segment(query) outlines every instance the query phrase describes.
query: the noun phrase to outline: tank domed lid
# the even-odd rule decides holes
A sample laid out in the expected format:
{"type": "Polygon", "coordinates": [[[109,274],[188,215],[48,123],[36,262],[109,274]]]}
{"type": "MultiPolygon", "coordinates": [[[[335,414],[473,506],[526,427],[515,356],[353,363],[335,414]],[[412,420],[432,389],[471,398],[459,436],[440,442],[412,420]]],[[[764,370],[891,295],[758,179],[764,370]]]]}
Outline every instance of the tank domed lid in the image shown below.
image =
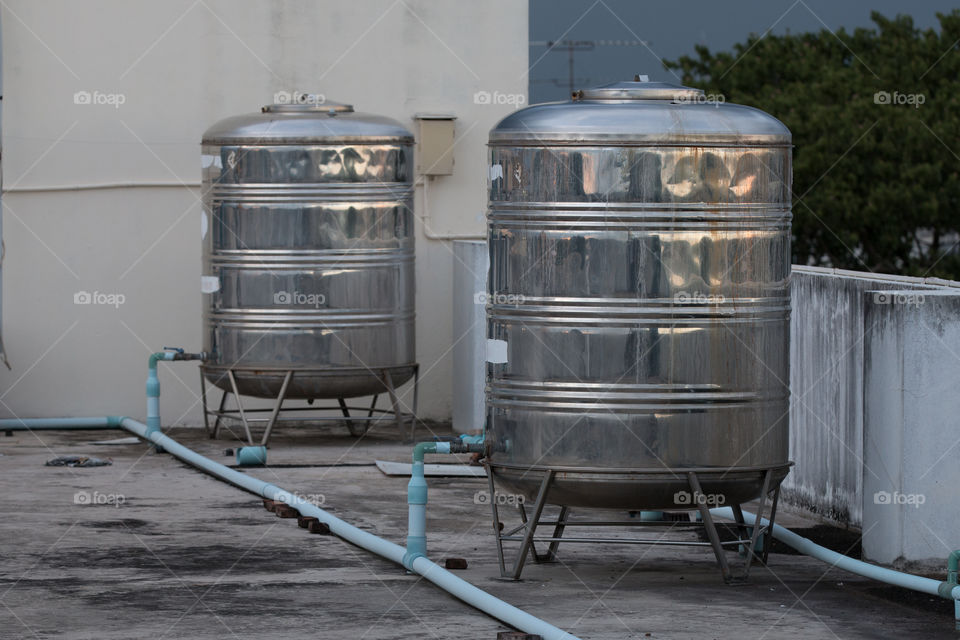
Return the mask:
{"type": "Polygon", "coordinates": [[[650,81],[646,75],[636,75],[633,81],[623,81],[597,87],[580,90],[574,94],[574,100],[653,100],[690,101],[704,98],[703,90],[665,82],[650,81]]]}
{"type": "Polygon", "coordinates": [[[263,106],[260,110],[264,113],[303,113],[318,112],[330,114],[349,113],[355,112],[353,105],[331,101],[327,101],[323,96],[318,96],[314,94],[299,94],[300,98],[295,102],[291,102],[285,101],[263,106]]]}
{"type": "Polygon", "coordinates": [[[495,146],[538,146],[645,145],[782,146],[791,144],[791,132],[776,118],[758,109],[726,102],[723,95],[706,95],[702,90],[665,82],[650,81],[647,77],[638,75],[631,81],[620,82],[575,92],[571,101],[532,105],[508,115],[491,130],[488,142],[495,146]]]}
{"type": "Polygon", "coordinates": [[[387,143],[413,143],[413,135],[397,121],[381,116],[355,112],[352,105],[328,100],[321,94],[293,93],[282,92],[277,94],[275,103],[262,107],[260,112],[227,118],[216,123],[203,134],[202,144],[222,145],[229,144],[268,144],[341,143],[364,144],[387,143]]]}

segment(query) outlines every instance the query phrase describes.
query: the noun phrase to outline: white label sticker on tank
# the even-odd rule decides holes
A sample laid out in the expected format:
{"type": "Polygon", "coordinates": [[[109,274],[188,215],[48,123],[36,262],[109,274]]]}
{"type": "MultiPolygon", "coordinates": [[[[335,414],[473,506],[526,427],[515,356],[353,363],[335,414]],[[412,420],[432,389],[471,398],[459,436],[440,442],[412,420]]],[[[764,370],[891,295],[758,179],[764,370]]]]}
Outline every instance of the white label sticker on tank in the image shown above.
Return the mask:
{"type": "Polygon", "coordinates": [[[500,164],[496,164],[489,167],[489,176],[491,181],[503,177],[503,169],[500,164]]]}
{"type": "Polygon", "coordinates": [[[208,231],[209,222],[207,217],[206,212],[201,211],[201,240],[205,239],[205,237],[208,231]]]}
{"type": "Polygon", "coordinates": [[[211,167],[215,167],[222,170],[222,163],[221,158],[219,154],[202,154],[201,159],[201,168],[206,169],[211,167]]]}
{"type": "Polygon", "coordinates": [[[503,340],[493,339],[487,339],[487,362],[495,364],[502,364],[508,362],[507,347],[507,342],[503,340]]]}
{"type": "Polygon", "coordinates": [[[215,276],[201,276],[201,292],[207,294],[217,292],[220,288],[220,282],[219,277],[215,276]]]}

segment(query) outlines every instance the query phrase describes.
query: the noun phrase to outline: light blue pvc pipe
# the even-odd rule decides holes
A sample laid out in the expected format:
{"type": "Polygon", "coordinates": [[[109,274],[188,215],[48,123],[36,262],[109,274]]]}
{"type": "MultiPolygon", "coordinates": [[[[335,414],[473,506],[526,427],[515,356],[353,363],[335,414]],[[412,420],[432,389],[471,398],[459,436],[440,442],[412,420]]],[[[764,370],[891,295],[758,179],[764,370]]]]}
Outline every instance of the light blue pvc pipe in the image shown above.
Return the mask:
{"type": "Polygon", "coordinates": [[[526,633],[540,636],[546,640],[578,640],[578,638],[500,600],[452,574],[425,557],[419,557],[413,561],[413,571],[427,579],[454,596],[482,611],[526,633]]]}
{"type": "MultiPolygon", "coordinates": [[[[357,528],[303,499],[280,488],[229,468],[197,453],[158,431],[151,431],[146,425],[129,418],[112,416],[101,418],[12,419],[0,420],[0,429],[27,430],[85,428],[122,428],[150,442],[183,461],[213,476],[254,494],[293,506],[301,515],[314,517],[328,525],[332,533],[345,540],[401,565],[406,551],[403,547],[357,528]]],[[[421,555],[412,562],[412,570],[468,604],[513,627],[530,634],[540,635],[546,640],[578,640],[578,638],[499,599],[463,580],[421,555]]]]}
{"type": "Polygon", "coordinates": [[[244,446],[236,448],[236,461],[238,466],[261,466],[266,464],[267,454],[266,446],[244,446]]]}
{"type": "Polygon", "coordinates": [[[161,424],[159,408],[160,392],[160,385],[157,367],[158,361],[172,361],[176,353],[168,351],[152,353],[148,360],[148,377],[146,383],[147,412],[146,425],[149,432],[161,430],[161,424]]]}
{"type": "MultiPolygon", "coordinates": [[[[942,582],[881,567],[854,559],[821,546],[775,523],[772,533],[773,537],[802,553],[823,561],[833,566],[852,573],[890,584],[949,599],[960,600],[960,586],[947,582],[942,582]]],[[[735,519],[732,509],[728,507],[710,509],[712,515],[731,520],[735,519]]],[[[756,515],[743,511],[745,523],[753,525],[756,520],[756,515]]],[[[761,519],[762,524],[768,524],[767,519],[761,519]]]]}
{"type": "Polygon", "coordinates": [[[67,430],[85,430],[122,428],[117,419],[109,417],[92,417],[90,418],[53,418],[31,419],[6,419],[0,420],[0,430],[30,430],[34,429],[67,430]]]}
{"type": "Polygon", "coordinates": [[[406,542],[406,551],[402,561],[403,565],[411,571],[414,560],[419,557],[426,557],[427,553],[426,538],[426,507],[428,500],[428,486],[425,479],[424,468],[425,453],[450,453],[450,444],[446,442],[421,442],[414,446],[412,457],[411,475],[407,490],[408,514],[408,528],[406,542]]]}
{"type": "Polygon", "coordinates": [[[411,476],[408,486],[408,531],[406,552],[403,559],[404,566],[411,570],[416,557],[427,557],[426,522],[426,509],[428,501],[428,487],[425,477],[424,468],[425,453],[439,454],[462,453],[470,452],[472,447],[481,446],[484,441],[484,436],[461,435],[454,446],[449,441],[422,442],[415,445],[412,456],[411,476]]]}

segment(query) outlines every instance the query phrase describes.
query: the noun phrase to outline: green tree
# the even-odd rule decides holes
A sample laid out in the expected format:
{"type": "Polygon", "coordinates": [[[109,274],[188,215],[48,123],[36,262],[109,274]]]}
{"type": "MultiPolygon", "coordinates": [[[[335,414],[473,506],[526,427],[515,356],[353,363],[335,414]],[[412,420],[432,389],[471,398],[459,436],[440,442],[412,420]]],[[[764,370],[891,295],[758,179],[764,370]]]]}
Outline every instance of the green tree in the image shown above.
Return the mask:
{"type": "Polygon", "coordinates": [[[664,64],[683,73],[683,82],[723,96],[729,101],[757,107],[779,118],[793,132],[794,154],[793,258],[797,263],[912,275],[960,279],[960,174],[960,10],[938,15],[940,29],[918,30],[909,15],[890,19],[873,12],[875,28],[833,32],[753,36],[730,52],[711,53],[706,47],[696,47],[696,53],[664,64]]]}

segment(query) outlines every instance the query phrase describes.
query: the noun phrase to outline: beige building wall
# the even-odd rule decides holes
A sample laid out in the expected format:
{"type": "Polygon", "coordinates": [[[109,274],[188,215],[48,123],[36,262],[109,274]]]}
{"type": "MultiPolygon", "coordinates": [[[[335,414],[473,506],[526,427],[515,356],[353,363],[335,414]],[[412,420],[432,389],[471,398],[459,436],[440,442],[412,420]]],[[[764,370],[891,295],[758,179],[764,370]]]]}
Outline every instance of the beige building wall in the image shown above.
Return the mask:
{"type": "MultiPolygon", "coordinates": [[[[204,129],[223,117],[257,110],[279,91],[315,91],[364,111],[391,116],[415,132],[417,112],[455,114],[454,175],[429,179],[429,223],[423,220],[422,189],[417,189],[417,350],[422,369],[420,407],[423,418],[448,419],[451,405],[452,242],[430,239],[425,235],[484,233],[486,135],[490,128],[526,98],[528,57],[527,2],[512,0],[490,0],[480,3],[433,0],[364,0],[355,2],[238,0],[133,1],[129,0],[8,0],[3,9],[3,227],[6,252],[3,265],[3,336],[12,370],[0,370],[0,414],[23,417],[122,414],[143,418],[147,354],[163,346],[201,347],[199,140],[204,129]],[[101,304],[74,304],[78,292],[98,293],[101,304]]],[[[162,409],[165,424],[201,424],[197,365],[185,363],[164,367],[162,409]]]]}

